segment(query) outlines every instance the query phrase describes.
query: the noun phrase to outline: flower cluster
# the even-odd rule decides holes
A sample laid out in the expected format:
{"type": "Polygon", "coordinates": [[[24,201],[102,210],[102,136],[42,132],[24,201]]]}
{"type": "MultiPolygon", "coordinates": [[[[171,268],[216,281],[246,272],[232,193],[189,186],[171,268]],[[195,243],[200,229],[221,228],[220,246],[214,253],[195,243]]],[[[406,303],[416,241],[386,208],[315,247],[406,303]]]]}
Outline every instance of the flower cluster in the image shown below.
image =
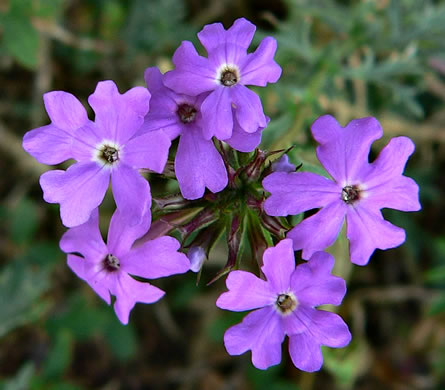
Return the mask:
{"type": "Polygon", "coordinates": [[[400,245],[405,239],[404,230],[382,219],[382,207],[412,212],[420,209],[417,183],[402,174],[407,160],[414,150],[414,144],[406,137],[393,138],[372,163],[368,161],[371,143],[382,136],[382,129],[375,118],[356,119],[343,129],[332,116],[323,116],[314,122],[311,132],[318,143],[317,156],[332,179],[301,170],[290,162],[286,150],[267,152],[257,149],[269,119],[264,113],[260,97],[246,86],[252,85],[263,87],[280,79],[281,68],[275,61],[276,41],[271,37],[264,38],[254,52],[247,53],[255,32],[253,24],[241,17],[227,31],[219,22],[207,26],[197,35],[208,56],[201,57],[190,42],[184,40],[173,56],[174,69],[164,74],[152,66],[145,71],[146,87],[135,87],[121,95],[113,81],[101,81],[88,101],[95,114],[94,121],[90,120],[83,105],[71,93],[56,91],[44,94],[44,104],[52,124],[29,131],[24,137],[23,148],[41,163],[55,165],[72,159],[76,162],[65,170],[50,170],[39,178],[45,201],[59,204],[62,223],[69,228],[60,241],[60,247],[67,255],[68,267],[110,305],[111,295],[115,296],[114,309],[120,321],[125,325],[136,302],[154,303],[165,293],[145,280],[193,271],[199,274],[214,244],[225,233],[228,249],[227,264],[208,284],[225,275],[228,290],[215,302],[219,308],[234,311],[256,310],[225,332],[224,341],[228,354],[239,355],[251,349],[254,367],[265,369],[280,362],[282,342],[287,334],[292,362],[301,370],[316,372],[322,365],[321,345],[337,348],[347,346],[352,336],[340,315],[316,308],[325,304],[339,305],[346,292],[345,280],[331,274],[335,259],[323,251],[335,241],[346,218],[351,262],[365,266],[375,249],[387,249],[400,245]],[[143,174],[148,171],[176,179],[181,193],[152,199],[149,183],[143,174]],[[103,241],[99,228],[99,208],[109,187],[110,180],[116,208],[109,224],[107,243],[103,241]],[[243,249],[247,244],[259,265],[261,277],[239,270],[243,249]],[[321,209],[294,227],[283,217],[299,214],[312,209],[321,209]],[[295,266],[295,251],[300,251],[305,262],[295,266]],[[168,161],[171,144],[177,145],[174,161],[168,161]],[[181,242],[167,235],[174,230],[181,236],[181,242]],[[275,155],[279,157],[272,165],[269,161],[275,155]]]}

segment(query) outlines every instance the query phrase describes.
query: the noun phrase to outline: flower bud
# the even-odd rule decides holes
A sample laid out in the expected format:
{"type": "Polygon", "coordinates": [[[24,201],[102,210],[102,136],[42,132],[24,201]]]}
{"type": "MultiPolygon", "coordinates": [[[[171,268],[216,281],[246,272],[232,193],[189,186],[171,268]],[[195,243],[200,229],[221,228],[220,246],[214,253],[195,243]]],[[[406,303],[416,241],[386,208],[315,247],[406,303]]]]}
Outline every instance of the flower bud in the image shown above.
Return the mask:
{"type": "Polygon", "coordinates": [[[203,248],[199,246],[194,246],[189,249],[187,256],[190,261],[190,270],[195,273],[199,272],[203,264],[207,257],[204,248],[203,248]]]}
{"type": "Polygon", "coordinates": [[[293,172],[296,170],[296,166],[293,164],[289,162],[289,158],[287,154],[283,154],[279,159],[272,163],[272,171],[275,172],[293,172]]]}

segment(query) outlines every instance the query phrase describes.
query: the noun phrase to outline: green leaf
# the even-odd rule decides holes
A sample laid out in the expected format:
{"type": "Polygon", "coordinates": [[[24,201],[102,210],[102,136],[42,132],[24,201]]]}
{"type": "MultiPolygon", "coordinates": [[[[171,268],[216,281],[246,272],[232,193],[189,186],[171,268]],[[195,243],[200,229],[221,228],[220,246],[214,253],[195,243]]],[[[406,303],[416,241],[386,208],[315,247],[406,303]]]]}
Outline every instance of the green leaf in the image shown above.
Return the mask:
{"type": "Polygon", "coordinates": [[[28,68],[33,69],[37,68],[38,60],[39,35],[32,25],[30,18],[23,14],[15,11],[12,9],[10,13],[3,16],[3,44],[9,53],[22,65],[28,68]]]}
{"type": "Polygon", "coordinates": [[[28,389],[32,377],[34,373],[34,367],[32,363],[27,363],[22,366],[15,376],[15,377],[4,382],[0,383],[0,390],[21,390],[28,389]]]}
{"type": "Polygon", "coordinates": [[[10,216],[9,227],[11,237],[14,242],[19,243],[29,242],[34,235],[37,229],[38,225],[38,216],[36,204],[30,200],[25,198],[10,212],[10,216]]]}
{"type": "Polygon", "coordinates": [[[445,294],[443,294],[436,298],[432,301],[428,311],[428,315],[432,315],[431,316],[443,313],[445,312],[445,294]]]}
{"type": "Polygon", "coordinates": [[[71,360],[71,348],[73,343],[73,339],[72,334],[69,330],[62,330],[57,333],[54,344],[48,355],[43,369],[42,376],[49,380],[58,378],[63,375],[71,360]]]}
{"type": "Polygon", "coordinates": [[[0,311],[0,338],[14,328],[36,320],[41,316],[47,307],[47,303],[39,299],[44,292],[49,288],[49,277],[48,270],[44,269],[37,270],[29,268],[29,265],[22,261],[15,261],[2,268],[0,275],[0,302],[2,302],[2,308],[0,311]]]}

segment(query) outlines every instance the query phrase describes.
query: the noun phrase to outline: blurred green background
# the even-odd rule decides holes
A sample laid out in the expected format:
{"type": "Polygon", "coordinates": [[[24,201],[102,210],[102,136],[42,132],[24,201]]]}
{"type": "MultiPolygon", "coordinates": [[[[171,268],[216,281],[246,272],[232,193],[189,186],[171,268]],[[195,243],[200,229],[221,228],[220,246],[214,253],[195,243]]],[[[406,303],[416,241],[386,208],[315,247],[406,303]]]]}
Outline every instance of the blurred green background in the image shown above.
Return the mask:
{"type": "MultiPolygon", "coordinates": [[[[445,2],[429,0],[273,0],[1,0],[0,5],[0,390],[43,390],[244,389],[248,390],[377,389],[445,389],[445,2]],[[308,127],[321,114],[332,113],[344,126],[350,119],[373,115],[379,119],[386,135],[374,145],[373,157],[392,136],[407,135],[417,144],[405,172],[420,184],[423,209],[420,213],[383,212],[388,219],[407,230],[407,242],[399,248],[375,253],[367,267],[350,266],[344,236],[330,249],[338,259],[335,272],[348,280],[348,293],[339,311],[353,332],[353,342],[343,350],[324,349],[325,365],[318,374],[301,373],[291,363],[284,344],[282,364],[264,372],[251,367],[250,354],[231,358],[225,351],[221,340],[225,329],[244,315],[223,312],[215,307],[215,300],[224,287],[223,279],[208,288],[204,283],[225,263],[225,247],[215,249],[198,288],[192,273],[153,282],[168,291],[166,297],[155,305],[135,305],[128,327],[120,324],[112,310],[69,270],[57,243],[64,231],[58,217],[58,206],[44,203],[37,179],[47,169],[21,150],[21,139],[25,131],[48,123],[41,95],[50,90],[68,90],[85,103],[99,80],[114,79],[122,92],[135,85],[143,85],[144,68],[158,65],[164,72],[172,67],[171,56],[184,38],[192,41],[200,48],[195,35],[205,24],[220,21],[228,28],[236,18],[244,16],[259,26],[252,48],[267,34],[278,39],[277,60],[284,70],[280,82],[258,90],[271,123],[264,133],[262,147],[272,149],[297,145],[291,152],[291,161],[304,163],[304,169],[319,169],[308,127]]],[[[112,213],[110,199],[104,206],[105,222],[112,213]]],[[[154,191],[164,188],[154,180],[154,191]]]]}

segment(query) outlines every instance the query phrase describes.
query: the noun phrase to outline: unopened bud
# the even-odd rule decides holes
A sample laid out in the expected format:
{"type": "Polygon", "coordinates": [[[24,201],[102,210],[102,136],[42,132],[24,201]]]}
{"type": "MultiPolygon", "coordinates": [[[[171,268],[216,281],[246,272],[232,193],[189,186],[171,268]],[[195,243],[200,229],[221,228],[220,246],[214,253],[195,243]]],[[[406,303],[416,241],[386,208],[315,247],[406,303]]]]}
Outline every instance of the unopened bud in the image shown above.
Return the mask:
{"type": "Polygon", "coordinates": [[[207,257],[206,258],[206,253],[204,249],[200,246],[194,246],[189,249],[187,256],[190,262],[190,270],[193,272],[199,272],[203,264],[207,257]]]}
{"type": "Polygon", "coordinates": [[[293,172],[296,170],[296,166],[293,164],[289,162],[289,158],[287,154],[283,154],[278,160],[273,163],[272,164],[272,171],[275,172],[293,172]]]}

